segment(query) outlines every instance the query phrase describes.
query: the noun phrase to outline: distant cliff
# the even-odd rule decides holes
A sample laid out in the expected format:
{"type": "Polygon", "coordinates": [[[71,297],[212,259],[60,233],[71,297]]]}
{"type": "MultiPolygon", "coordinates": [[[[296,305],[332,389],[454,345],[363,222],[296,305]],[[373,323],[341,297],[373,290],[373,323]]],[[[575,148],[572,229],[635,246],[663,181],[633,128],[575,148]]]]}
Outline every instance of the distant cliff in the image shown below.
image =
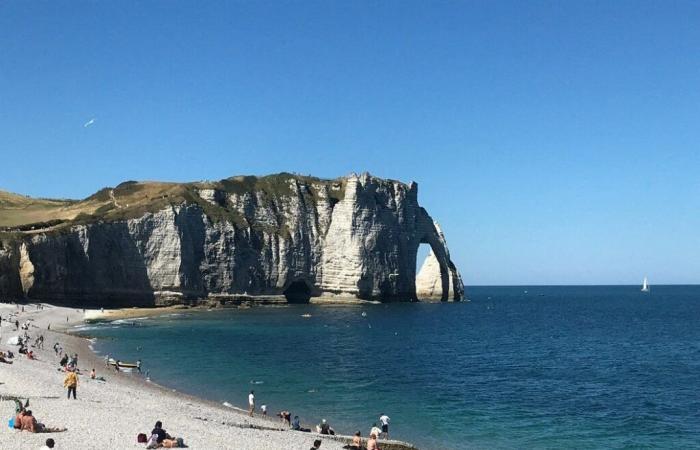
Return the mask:
{"type": "Polygon", "coordinates": [[[0,297],[24,298],[80,305],[148,305],[209,299],[224,301],[257,296],[272,296],[302,302],[316,296],[401,301],[420,299],[461,300],[465,297],[461,278],[451,259],[443,233],[417,201],[417,185],[381,179],[367,174],[328,180],[282,173],[264,177],[235,177],[215,182],[181,183],[129,182],[102,190],[82,201],[33,199],[0,191],[0,297]],[[416,293],[416,257],[419,244],[427,243],[433,249],[422,269],[416,293]]]}

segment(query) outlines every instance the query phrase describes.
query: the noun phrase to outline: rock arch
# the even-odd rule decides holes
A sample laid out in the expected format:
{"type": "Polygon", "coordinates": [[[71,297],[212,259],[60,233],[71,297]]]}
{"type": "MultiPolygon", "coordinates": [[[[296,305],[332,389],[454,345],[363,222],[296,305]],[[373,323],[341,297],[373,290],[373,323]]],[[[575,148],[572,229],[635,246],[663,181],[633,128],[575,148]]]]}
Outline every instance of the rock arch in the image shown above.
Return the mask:
{"type": "MultiPolygon", "coordinates": [[[[428,244],[431,250],[414,279],[415,293],[415,300],[461,301],[464,297],[464,286],[460,275],[450,257],[445,238],[438,224],[432,221],[428,223],[423,223],[422,228],[426,230],[416,244],[413,252],[414,258],[414,266],[420,244],[428,244]]],[[[430,218],[426,215],[426,221],[430,218]]]]}

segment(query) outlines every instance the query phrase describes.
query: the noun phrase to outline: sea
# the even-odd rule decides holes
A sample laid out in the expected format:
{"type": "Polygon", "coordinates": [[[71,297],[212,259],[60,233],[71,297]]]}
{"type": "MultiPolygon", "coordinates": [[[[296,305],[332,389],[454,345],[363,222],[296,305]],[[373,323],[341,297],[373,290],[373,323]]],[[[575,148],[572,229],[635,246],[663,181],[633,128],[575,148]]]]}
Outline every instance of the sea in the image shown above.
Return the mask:
{"type": "Polygon", "coordinates": [[[301,305],[189,312],[81,326],[76,331],[96,338],[95,351],[126,361],[141,360],[152,381],[180,391],[244,407],[250,390],[254,390],[258,404],[266,404],[270,414],[287,409],[310,426],[325,418],[338,433],[349,434],[360,430],[364,437],[382,413],[391,417],[390,437],[410,442],[422,449],[583,449],[700,448],[700,286],[652,286],[650,293],[640,292],[639,286],[545,286],[467,287],[468,303],[400,303],[341,306],[301,305]]]}

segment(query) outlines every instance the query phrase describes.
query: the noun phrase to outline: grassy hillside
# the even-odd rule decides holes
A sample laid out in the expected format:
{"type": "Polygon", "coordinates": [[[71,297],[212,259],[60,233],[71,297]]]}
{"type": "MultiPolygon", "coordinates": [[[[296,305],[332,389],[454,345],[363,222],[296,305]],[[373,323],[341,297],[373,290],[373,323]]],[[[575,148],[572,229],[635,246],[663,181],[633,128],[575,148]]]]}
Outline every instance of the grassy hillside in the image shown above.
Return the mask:
{"type": "Polygon", "coordinates": [[[75,224],[86,223],[97,221],[112,221],[138,217],[148,212],[158,211],[169,205],[192,204],[199,204],[209,217],[215,220],[225,219],[243,225],[243,218],[237,216],[235,211],[230,210],[225,201],[218,205],[213,205],[203,200],[198,193],[201,189],[214,189],[227,194],[242,194],[246,192],[261,192],[264,199],[271,201],[276,198],[293,194],[292,179],[307,187],[302,194],[313,201],[318,195],[317,188],[323,185],[327,186],[332,200],[341,200],[344,191],[345,179],[328,180],[284,173],[261,177],[249,176],[237,176],[214,182],[175,183],[127,181],[114,188],[104,188],[83,200],[65,200],[37,199],[7,192],[0,191],[0,232],[15,232],[28,233],[59,229],[75,224]]]}

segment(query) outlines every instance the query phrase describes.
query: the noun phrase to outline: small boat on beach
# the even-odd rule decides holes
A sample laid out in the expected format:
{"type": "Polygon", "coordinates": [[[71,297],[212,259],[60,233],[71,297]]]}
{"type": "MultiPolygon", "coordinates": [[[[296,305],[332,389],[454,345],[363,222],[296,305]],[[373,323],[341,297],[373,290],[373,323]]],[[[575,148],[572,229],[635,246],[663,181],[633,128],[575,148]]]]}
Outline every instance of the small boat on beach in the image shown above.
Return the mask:
{"type": "Polygon", "coordinates": [[[114,366],[118,371],[123,372],[130,373],[136,371],[140,371],[140,360],[135,363],[129,363],[115,360],[111,357],[108,361],[109,365],[114,366]]]}
{"type": "Polygon", "coordinates": [[[641,292],[649,292],[650,290],[647,277],[645,275],[643,282],[641,290],[641,292]]]}

